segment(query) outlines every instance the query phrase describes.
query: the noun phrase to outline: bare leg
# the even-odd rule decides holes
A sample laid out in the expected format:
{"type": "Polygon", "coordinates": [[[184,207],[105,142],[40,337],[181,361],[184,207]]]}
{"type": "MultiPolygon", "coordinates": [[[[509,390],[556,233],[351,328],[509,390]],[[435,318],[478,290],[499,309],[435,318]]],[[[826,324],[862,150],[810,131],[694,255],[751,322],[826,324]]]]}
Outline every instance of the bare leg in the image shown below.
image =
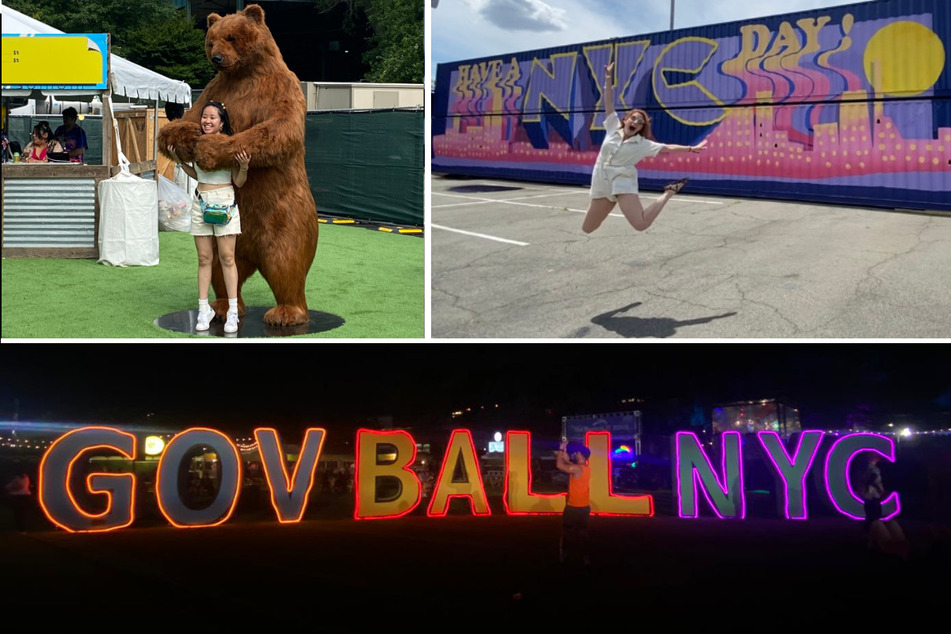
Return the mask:
{"type": "Polygon", "coordinates": [[[615,207],[615,203],[606,198],[593,198],[590,202],[582,227],[583,232],[589,234],[596,230],[608,216],[613,208],[615,207]]]}
{"type": "Polygon", "coordinates": [[[212,236],[194,236],[198,257],[199,264],[198,273],[198,283],[199,299],[207,299],[212,275],[213,247],[212,236]]]}
{"type": "Polygon", "coordinates": [[[237,298],[238,274],[234,256],[235,250],[236,235],[228,235],[226,236],[219,236],[217,239],[219,260],[220,262],[228,298],[237,298]]]}
{"type": "Polygon", "coordinates": [[[634,194],[618,194],[618,203],[622,212],[634,229],[638,231],[643,231],[650,227],[674,193],[673,191],[667,189],[659,199],[646,208],[643,207],[638,195],[634,194]]]}

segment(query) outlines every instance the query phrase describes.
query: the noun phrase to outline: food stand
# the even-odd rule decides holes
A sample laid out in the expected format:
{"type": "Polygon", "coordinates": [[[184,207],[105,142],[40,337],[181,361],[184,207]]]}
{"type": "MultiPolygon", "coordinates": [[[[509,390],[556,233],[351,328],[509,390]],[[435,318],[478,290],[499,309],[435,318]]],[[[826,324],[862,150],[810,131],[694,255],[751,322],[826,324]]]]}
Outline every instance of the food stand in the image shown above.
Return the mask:
{"type": "MultiPolygon", "coordinates": [[[[108,34],[65,34],[8,7],[2,6],[3,45],[3,97],[45,99],[51,96],[72,101],[88,101],[98,96],[103,103],[102,128],[102,160],[100,165],[69,163],[20,164],[4,163],[2,171],[3,257],[99,258],[98,237],[100,225],[100,206],[97,194],[99,182],[119,172],[119,157],[114,149],[117,126],[113,117],[112,94],[154,101],[156,114],[160,101],[191,105],[191,88],[184,82],[170,79],[110,53],[108,34]]],[[[155,158],[130,165],[130,172],[139,173],[156,170],[155,158]]],[[[151,139],[157,143],[157,128],[151,139]]],[[[152,121],[158,127],[157,115],[152,121]]],[[[158,155],[153,146],[152,157],[158,155]]]]}

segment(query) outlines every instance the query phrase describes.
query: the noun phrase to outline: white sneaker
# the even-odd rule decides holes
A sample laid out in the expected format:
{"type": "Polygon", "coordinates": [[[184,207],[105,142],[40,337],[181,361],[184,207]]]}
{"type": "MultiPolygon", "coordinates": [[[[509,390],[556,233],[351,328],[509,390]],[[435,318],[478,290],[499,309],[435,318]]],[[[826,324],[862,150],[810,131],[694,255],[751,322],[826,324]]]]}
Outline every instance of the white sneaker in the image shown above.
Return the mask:
{"type": "Polygon", "coordinates": [[[238,323],[239,321],[237,312],[229,310],[227,314],[226,322],[224,326],[224,333],[233,333],[237,332],[238,328],[238,323]]]}
{"type": "Polygon", "coordinates": [[[214,310],[209,308],[207,312],[199,310],[198,314],[196,328],[195,326],[196,331],[205,331],[209,329],[211,321],[215,318],[215,314],[214,310]]]}

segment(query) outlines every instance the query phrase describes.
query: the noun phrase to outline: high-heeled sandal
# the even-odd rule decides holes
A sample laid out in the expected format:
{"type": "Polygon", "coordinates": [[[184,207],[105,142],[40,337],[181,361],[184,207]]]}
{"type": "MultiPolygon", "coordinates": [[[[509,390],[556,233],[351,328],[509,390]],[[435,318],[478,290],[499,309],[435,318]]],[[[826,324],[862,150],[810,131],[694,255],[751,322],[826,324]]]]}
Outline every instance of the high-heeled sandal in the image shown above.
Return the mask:
{"type": "Polygon", "coordinates": [[[689,178],[683,178],[665,186],[664,190],[673,192],[675,194],[679,193],[683,188],[689,180],[689,178]]]}

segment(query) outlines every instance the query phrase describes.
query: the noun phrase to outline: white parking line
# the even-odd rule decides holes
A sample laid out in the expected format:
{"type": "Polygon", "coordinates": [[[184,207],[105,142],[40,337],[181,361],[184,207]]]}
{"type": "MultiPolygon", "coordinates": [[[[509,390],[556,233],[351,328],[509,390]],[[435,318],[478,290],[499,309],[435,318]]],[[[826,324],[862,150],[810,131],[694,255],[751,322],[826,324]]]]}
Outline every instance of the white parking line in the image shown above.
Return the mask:
{"type": "MultiPolygon", "coordinates": [[[[453,207],[471,204],[499,203],[550,209],[565,209],[569,211],[581,213],[586,213],[586,210],[577,209],[547,205],[543,205],[518,202],[520,200],[558,195],[585,193],[587,192],[563,192],[520,197],[509,199],[494,199],[463,195],[459,194],[450,194],[439,192],[432,192],[433,195],[437,195],[465,199],[471,201],[467,203],[455,203],[443,205],[431,205],[432,209],[453,207]]],[[[722,201],[711,201],[692,198],[680,197],[680,200],[686,202],[717,205],[727,204],[722,201]]],[[[660,198],[660,196],[643,196],[642,194],[641,198],[653,201],[660,198]]]]}
{"type": "Polygon", "coordinates": [[[527,246],[529,243],[522,242],[488,235],[443,226],[435,224],[431,224],[430,226],[436,229],[440,229],[465,235],[487,239],[504,243],[512,244],[520,246],[527,246]]]}

